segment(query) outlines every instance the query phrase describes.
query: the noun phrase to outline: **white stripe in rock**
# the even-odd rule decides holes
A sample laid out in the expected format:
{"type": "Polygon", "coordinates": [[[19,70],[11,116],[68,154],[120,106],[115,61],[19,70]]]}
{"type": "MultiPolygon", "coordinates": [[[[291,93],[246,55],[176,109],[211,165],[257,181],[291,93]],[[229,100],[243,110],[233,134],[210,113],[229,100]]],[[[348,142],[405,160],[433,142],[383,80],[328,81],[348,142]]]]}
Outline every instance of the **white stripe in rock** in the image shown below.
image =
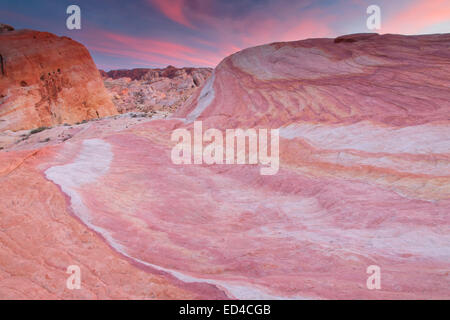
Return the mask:
{"type": "Polygon", "coordinates": [[[189,113],[186,118],[189,122],[192,122],[197,119],[204,110],[211,104],[214,99],[215,94],[213,86],[215,78],[215,76],[214,71],[207,81],[202,89],[198,99],[197,101],[197,105],[194,110],[189,113]]]}

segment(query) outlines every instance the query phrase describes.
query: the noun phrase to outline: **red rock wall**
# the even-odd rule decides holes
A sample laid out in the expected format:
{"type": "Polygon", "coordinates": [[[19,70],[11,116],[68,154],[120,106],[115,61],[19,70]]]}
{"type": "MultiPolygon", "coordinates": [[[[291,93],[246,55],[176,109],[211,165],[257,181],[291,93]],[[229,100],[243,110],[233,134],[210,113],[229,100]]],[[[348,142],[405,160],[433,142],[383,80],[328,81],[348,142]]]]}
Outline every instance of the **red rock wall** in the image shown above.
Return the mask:
{"type": "Polygon", "coordinates": [[[116,109],[105,89],[99,73],[87,49],[82,45],[66,37],[59,37],[49,33],[29,30],[0,32],[0,51],[2,66],[0,73],[0,130],[15,130],[28,129],[43,126],[50,126],[63,123],[73,123],[88,119],[107,116],[117,113],[116,109]]]}

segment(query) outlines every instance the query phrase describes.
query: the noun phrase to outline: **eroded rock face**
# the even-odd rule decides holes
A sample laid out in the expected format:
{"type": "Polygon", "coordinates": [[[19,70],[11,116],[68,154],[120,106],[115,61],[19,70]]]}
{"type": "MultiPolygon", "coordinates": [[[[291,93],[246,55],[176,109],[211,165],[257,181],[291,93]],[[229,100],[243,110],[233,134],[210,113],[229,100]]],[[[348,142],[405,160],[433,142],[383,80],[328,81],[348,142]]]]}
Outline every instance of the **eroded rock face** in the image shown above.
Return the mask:
{"type": "Polygon", "coordinates": [[[212,73],[212,69],[208,68],[176,68],[171,65],[163,69],[143,69],[121,70],[114,70],[107,72],[101,71],[105,86],[112,95],[112,100],[120,113],[136,111],[145,112],[154,112],[156,111],[165,112],[169,115],[176,111],[189,97],[193,95],[196,91],[212,73]]]}
{"type": "Polygon", "coordinates": [[[0,220],[1,252],[0,288],[3,297],[121,297],[146,298],[149,291],[152,297],[236,298],[425,299],[450,298],[450,277],[450,144],[448,51],[450,35],[419,36],[358,36],[344,36],[355,41],[313,40],[268,45],[245,50],[225,59],[201,88],[173,117],[165,119],[133,118],[125,115],[93,121],[74,127],[59,126],[39,133],[0,152],[0,173],[1,183],[0,211],[8,214],[0,220]],[[280,169],[274,176],[261,176],[260,165],[192,164],[175,164],[171,161],[172,131],[179,128],[192,129],[194,120],[203,120],[203,131],[212,128],[280,128],[280,169]],[[77,292],[65,290],[64,267],[79,262],[87,272],[86,287],[77,292]],[[367,268],[372,265],[381,267],[381,290],[369,290],[367,268]],[[69,212],[79,220],[67,219],[69,212]],[[71,254],[60,257],[69,247],[71,254]]]}
{"type": "Polygon", "coordinates": [[[0,23],[0,33],[12,31],[14,31],[14,28],[12,26],[5,24],[0,23]]]}
{"type": "MultiPolygon", "coordinates": [[[[405,36],[395,35],[356,34],[339,37],[335,39],[313,39],[295,42],[277,43],[246,49],[227,58],[217,67],[214,73],[216,78],[213,88],[219,98],[213,101],[197,119],[205,119],[213,115],[215,122],[222,121],[226,124],[232,123],[238,125],[257,124],[274,127],[279,127],[287,123],[304,121],[333,124],[348,124],[365,120],[393,126],[401,126],[421,124],[449,119],[447,114],[450,108],[449,89],[450,52],[449,47],[450,35],[405,36]]],[[[187,116],[198,106],[194,98],[191,103],[177,112],[177,116],[187,116]]]]}
{"type": "Polygon", "coordinates": [[[82,45],[66,37],[58,37],[50,33],[27,30],[0,32],[0,130],[19,130],[65,123],[72,123],[115,114],[117,111],[104,87],[98,71],[87,49],[82,45]]]}

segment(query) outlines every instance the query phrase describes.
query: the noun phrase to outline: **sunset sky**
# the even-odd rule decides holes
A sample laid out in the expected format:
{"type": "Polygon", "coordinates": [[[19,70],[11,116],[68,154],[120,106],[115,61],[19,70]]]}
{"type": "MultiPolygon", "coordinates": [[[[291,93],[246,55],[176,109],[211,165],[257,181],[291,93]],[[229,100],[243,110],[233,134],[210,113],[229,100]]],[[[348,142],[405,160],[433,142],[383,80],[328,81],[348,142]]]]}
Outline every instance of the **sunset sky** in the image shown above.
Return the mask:
{"type": "Polygon", "coordinates": [[[84,44],[90,51],[99,68],[106,70],[125,68],[178,66],[215,66],[227,55],[248,47],[278,41],[288,41],[320,37],[334,37],[344,34],[364,32],[372,32],[366,28],[366,8],[372,4],[377,4],[381,9],[381,33],[421,34],[450,32],[450,0],[348,0],[344,1],[334,0],[315,1],[307,0],[140,0],[133,1],[113,0],[80,0],[76,1],[54,0],[25,1],[17,0],[0,0],[0,22],[12,25],[17,29],[28,28],[67,36],[84,44]],[[66,7],[76,3],[81,9],[81,30],[67,30],[66,25],[66,7]]]}

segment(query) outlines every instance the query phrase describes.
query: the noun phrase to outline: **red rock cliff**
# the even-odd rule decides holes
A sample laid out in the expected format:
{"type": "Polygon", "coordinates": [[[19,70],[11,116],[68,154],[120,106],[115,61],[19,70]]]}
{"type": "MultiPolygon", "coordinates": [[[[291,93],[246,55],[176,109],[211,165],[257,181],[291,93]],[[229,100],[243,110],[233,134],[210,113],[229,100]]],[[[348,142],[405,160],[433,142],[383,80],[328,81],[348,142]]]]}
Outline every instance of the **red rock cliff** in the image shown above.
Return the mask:
{"type": "Polygon", "coordinates": [[[105,89],[99,73],[87,49],[81,44],[66,37],[59,37],[50,33],[27,30],[5,30],[0,33],[0,130],[19,130],[65,123],[73,123],[84,120],[115,114],[117,111],[105,89]]]}

